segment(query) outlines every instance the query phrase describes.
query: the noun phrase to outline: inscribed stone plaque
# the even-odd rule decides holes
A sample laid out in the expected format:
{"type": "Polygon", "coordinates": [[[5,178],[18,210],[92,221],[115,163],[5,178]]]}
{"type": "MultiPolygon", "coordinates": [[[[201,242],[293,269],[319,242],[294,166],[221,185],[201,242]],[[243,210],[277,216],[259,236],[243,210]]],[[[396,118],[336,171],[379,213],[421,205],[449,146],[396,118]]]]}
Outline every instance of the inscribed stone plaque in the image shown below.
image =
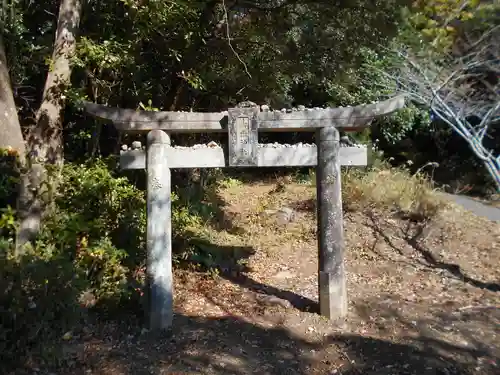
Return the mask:
{"type": "Polygon", "coordinates": [[[258,162],[258,156],[257,151],[258,145],[257,116],[259,112],[259,107],[253,107],[251,108],[235,108],[229,110],[228,136],[229,166],[257,166],[258,162]]]}

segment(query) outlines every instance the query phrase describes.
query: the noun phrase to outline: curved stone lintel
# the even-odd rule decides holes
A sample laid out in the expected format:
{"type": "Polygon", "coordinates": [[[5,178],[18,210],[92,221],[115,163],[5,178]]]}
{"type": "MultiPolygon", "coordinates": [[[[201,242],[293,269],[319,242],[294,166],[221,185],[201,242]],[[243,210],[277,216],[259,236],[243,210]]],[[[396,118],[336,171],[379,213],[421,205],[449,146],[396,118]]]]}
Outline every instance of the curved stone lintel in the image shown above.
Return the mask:
{"type": "Polygon", "coordinates": [[[127,131],[137,131],[141,132],[153,130],[163,130],[177,132],[193,132],[224,131],[227,127],[227,112],[212,112],[208,113],[196,112],[186,112],[150,111],[115,108],[88,102],[84,102],[83,107],[84,111],[92,116],[113,122],[118,130],[127,131]]]}
{"type": "MultiPolygon", "coordinates": [[[[405,96],[398,96],[381,102],[350,107],[332,108],[284,113],[280,111],[259,112],[258,117],[258,128],[267,131],[311,131],[317,128],[332,126],[351,130],[368,126],[375,117],[389,114],[405,106],[405,96]]],[[[113,108],[85,101],[83,105],[84,111],[95,117],[113,122],[118,130],[130,132],[140,132],[159,129],[171,132],[227,132],[228,112],[167,112],[137,111],[130,109],[113,108]]]]}

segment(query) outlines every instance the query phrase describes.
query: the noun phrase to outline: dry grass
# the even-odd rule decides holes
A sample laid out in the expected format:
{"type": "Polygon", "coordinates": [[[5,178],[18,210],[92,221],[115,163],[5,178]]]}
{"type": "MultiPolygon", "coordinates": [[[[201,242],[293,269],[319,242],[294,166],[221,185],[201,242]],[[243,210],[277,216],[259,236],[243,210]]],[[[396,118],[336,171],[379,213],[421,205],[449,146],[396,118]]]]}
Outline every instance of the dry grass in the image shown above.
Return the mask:
{"type": "Polygon", "coordinates": [[[410,216],[425,219],[432,218],[447,207],[448,202],[437,194],[432,182],[419,173],[411,175],[407,170],[395,168],[391,169],[376,169],[365,172],[353,169],[346,172],[343,177],[343,197],[346,210],[357,210],[369,208],[374,209],[385,209],[402,212],[410,216]]]}

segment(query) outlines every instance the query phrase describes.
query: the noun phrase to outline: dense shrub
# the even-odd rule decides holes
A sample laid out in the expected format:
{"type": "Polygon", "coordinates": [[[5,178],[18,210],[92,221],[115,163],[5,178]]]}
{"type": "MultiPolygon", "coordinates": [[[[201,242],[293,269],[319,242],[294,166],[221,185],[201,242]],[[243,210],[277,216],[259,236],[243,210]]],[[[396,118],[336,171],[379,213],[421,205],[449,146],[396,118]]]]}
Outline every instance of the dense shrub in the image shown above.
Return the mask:
{"type": "MultiPolygon", "coordinates": [[[[29,351],[51,362],[57,359],[56,344],[64,334],[78,326],[89,307],[99,306],[109,308],[128,300],[140,307],[144,277],[146,225],[146,208],[145,193],[135,187],[124,177],[117,176],[104,160],[81,165],[69,164],[64,167],[54,209],[48,217],[44,218],[44,226],[35,243],[21,256],[15,256],[14,249],[16,222],[15,211],[5,204],[15,202],[16,183],[15,168],[9,168],[11,179],[5,174],[0,183],[0,199],[4,207],[0,214],[0,363],[7,366],[10,359],[18,359],[29,351]]],[[[183,200],[172,194],[173,208],[173,232],[182,237],[187,235],[189,227],[200,225],[201,221],[183,200]]]]}
{"type": "Polygon", "coordinates": [[[0,149],[0,208],[13,207],[15,206],[15,202],[19,179],[19,165],[17,157],[13,150],[7,149],[0,149]]]}
{"type": "MultiPolygon", "coordinates": [[[[27,351],[38,351],[41,356],[50,360],[57,355],[50,344],[56,341],[67,331],[75,327],[87,308],[103,301],[118,303],[124,299],[134,298],[141,291],[137,288],[141,281],[137,279],[135,270],[144,259],[145,219],[145,206],[144,193],[134,187],[124,178],[115,177],[107,168],[104,162],[100,161],[91,165],[65,165],[54,210],[44,221],[44,226],[35,243],[20,256],[14,255],[14,239],[16,223],[15,212],[9,208],[4,208],[0,217],[0,307],[0,363],[8,365],[9,359],[21,357],[27,351]]],[[[4,183],[2,192],[4,201],[11,198],[5,196],[16,189],[4,183]]]]}
{"type": "Polygon", "coordinates": [[[146,208],[145,193],[136,188],[124,177],[116,177],[104,161],[100,160],[90,164],[78,165],[70,164],[65,166],[63,176],[62,184],[56,201],[58,210],[46,224],[47,234],[61,243],[74,247],[78,241],[85,241],[91,244],[107,237],[116,248],[125,250],[129,258],[133,264],[140,262],[144,257],[146,225],[146,208]]]}

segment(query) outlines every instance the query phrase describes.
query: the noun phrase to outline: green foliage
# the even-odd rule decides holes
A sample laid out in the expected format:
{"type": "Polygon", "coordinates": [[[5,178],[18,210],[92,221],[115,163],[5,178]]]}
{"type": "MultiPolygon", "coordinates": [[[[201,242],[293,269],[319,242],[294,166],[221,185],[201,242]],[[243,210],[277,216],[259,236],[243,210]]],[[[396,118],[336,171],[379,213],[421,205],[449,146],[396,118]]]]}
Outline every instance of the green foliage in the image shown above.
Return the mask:
{"type": "Polygon", "coordinates": [[[224,189],[230,188],[233,187],[241,186],[242,182],[239,180],[234,178],[228,177],[218,182],[218,186],[224,189]]]}
{"type": "Polygon", "coordinates": [[[395,146],[401,141],[415,137],[421,132],[425,132],[432,131],[430,118],[428,111],[409,105],[404,109],[384,118],[377,120],[374,129],[375,136],[388,147],[395,146]]]}
{"type": "Polygon", "coordinates": [[[10,149],[0,149],[0,209],[9,206],[15,206],[15,201],[20,175],[19,162],[16,153],[10,149]]]}
{"type": "Polygon", "coordinates": [[[196,208],[199,204],[195,206],[191,206],[189,201],[183,203],[177,194],[172,193],[171,197],[172,201],[172,232],[174,239],[187,239],[188,235],[193,228],[200,226],[202,222],[201,217],[195,214],[196,208]]]}
{"type": "Polygon", "coordinates": [[[3,210],[0,219],[0,268],[2,276],[0,282],[0,323],[0,351],[3,364],[7,364],[7,358],[20,358],[27,349],[37,350],[44,357],[63,333],[76,327],[85,312],[85,308],[106,302],[116,304],[125,299],[138,298],[139,287],[143,280],[138,279],[135,271],[144,260],[145,208],[144,193],[131,186],[126,179],[113,176],[102,160],[92,165],[67,165],[64,169],[60,193],[56,198],[56,205],[50,216],[46,217],[42,231],[34,244],[26,247],[22,255],[16,256],[14,250],[14,239],[16,223],[14,210],[8,208],[3,210]]]}
{"type": "Polygon", "coordinates": [[[22,357],[28,348],[44,356],[45,351],[56,346],[64,332],[78,328],[85,315],[86,308],[105,301],[117,301],[133,298],[135,291],[130,283],[131,271],[122,264],[126,255],[124,251],[117,249],[107,238],[87,243],[82,237],[80,245],[75,247],[67,246],[58,237],[49,239],[49,233],[44,233],[34,246],[27,248],[23,256],[14,256],[12,245],[3,236],[0,246],[0,268],[2,272],[0,302],[0,354],[2,365],[7,365],[7,360],[22,357]]]}
{"type": "Polygon", "coordinates": [[[7,238],[12,238],[14,235],[17,228],[16,215],[14,211],[10,205],[5,208],[0,208],[0,236],[7,238]]]}
{"type": "Polygon", "coordinates": [[[60,193],[56,200],[59,211],[55,218],[53,223],[47,222],[47,228],[54,232],[65,244],[75,240],[76,236],[87,236],[90,242],[93,239],[98,240],[107,237],[119,248],[126,249],[132,259],[144,259],[146,217],[145,212],[145,194],[130,184],[126,177],[116,177],[103,160],[98,160],[91,163],[80,165],[69,164],[64,167],[62,186],[60,193]],[[65,233],[61,233],[60,228],[65,228],[65,233]]]}
{"type": "MultiPolygon", "coordinates": [[[[43,228],[35,243],[27,247],[21,257],[14,254],[14,238],[17,225],[15,211],[9,207],[2,209],[0,216],[0,325],[0,363],[7,365],[7,358],[21,358],[27,349],[52,362],[58,357],[55,351],[57,343],[65,332],[77,329],[85,317],[87,308],[95,306],[109,309],[126,301],[134,301],[137,309],[141,306],[140,301],[145,280],[143,269],[145,264],[146,205],[144,192],[136,188],[124,177],[117,176],[107,160],[96,160],[85,164],[68,164],[64,166],[59,192],[56,196],[54,210],[45,218],[43,228]]],[[[188,243],[195,230],[203,224],[201,202],[191,202],[172,193],[172,222],[175,243],[182,246],[176,247],[175,258],[177,262],[184,260],[203,262],[205,257],[198,257],[199,250],[188,243]]]]}
{"type": "MultiPolygon", "coordinates": [[[[433,38],[439,39],[432,51],[442,52],[459,33],[449,28],[447,20],[456,19],[464,23],[493,22],[492,4],[470,0],[468,6],[456,13],[457,0],[436,1],[430,0],[411,2],[395,0],[374,1],[358,0],[333,4],[322,1],[295,1],[275,7],[272,2],[264,8],[248,1],[223,7],[220,1],[158,1],[112,0],[85,2],[72,78],[73,87],[66,93],[71,105],[82,99],[117,106],[150,110],[166,109],[212,111],[225,109],[239,101],[249,99],[260,103],[266,102],[278,108],[296,103],[315,106],[330,105],[352,105],[383,99],[392,94],[396,86],[382,74],[387,67],[387,49],[391,40],[422,50],[430,50],[425,42],[433,38]]],[[[10,2],[13,13],[7,19],[4,35],[17,105],[25,124],[37,108],[47,69],[46,62],[51,56],[58,2],[47,0],[32,2],[15,0],[10,2]]],[[[66,156],[68,160],[83,160],[89,156],[105,156],[118,151],[116,132],[109,126],[102,126],[82,115],[73,104],[65,112],[66,156]]],[[[411,107],[403,113],[381,120],[377,137],[392,148],[417,132],[431,131],[424,112],[411,107]]]]}
{"type": "Polygon", "coordinates": [[[424,41],[427,49],[433,48],[436,51],[447,51],[452,48],[463,29],[463,25],[471,22],[484,22],[490,17],[490,13],[495,11],[495,2],[486,2],[478,0],[470,0],[466,1],[458,0],[416,0],[413,5],[413,12],[408,15],[408,22],[419,34],[420,38],[424,41]]]}

